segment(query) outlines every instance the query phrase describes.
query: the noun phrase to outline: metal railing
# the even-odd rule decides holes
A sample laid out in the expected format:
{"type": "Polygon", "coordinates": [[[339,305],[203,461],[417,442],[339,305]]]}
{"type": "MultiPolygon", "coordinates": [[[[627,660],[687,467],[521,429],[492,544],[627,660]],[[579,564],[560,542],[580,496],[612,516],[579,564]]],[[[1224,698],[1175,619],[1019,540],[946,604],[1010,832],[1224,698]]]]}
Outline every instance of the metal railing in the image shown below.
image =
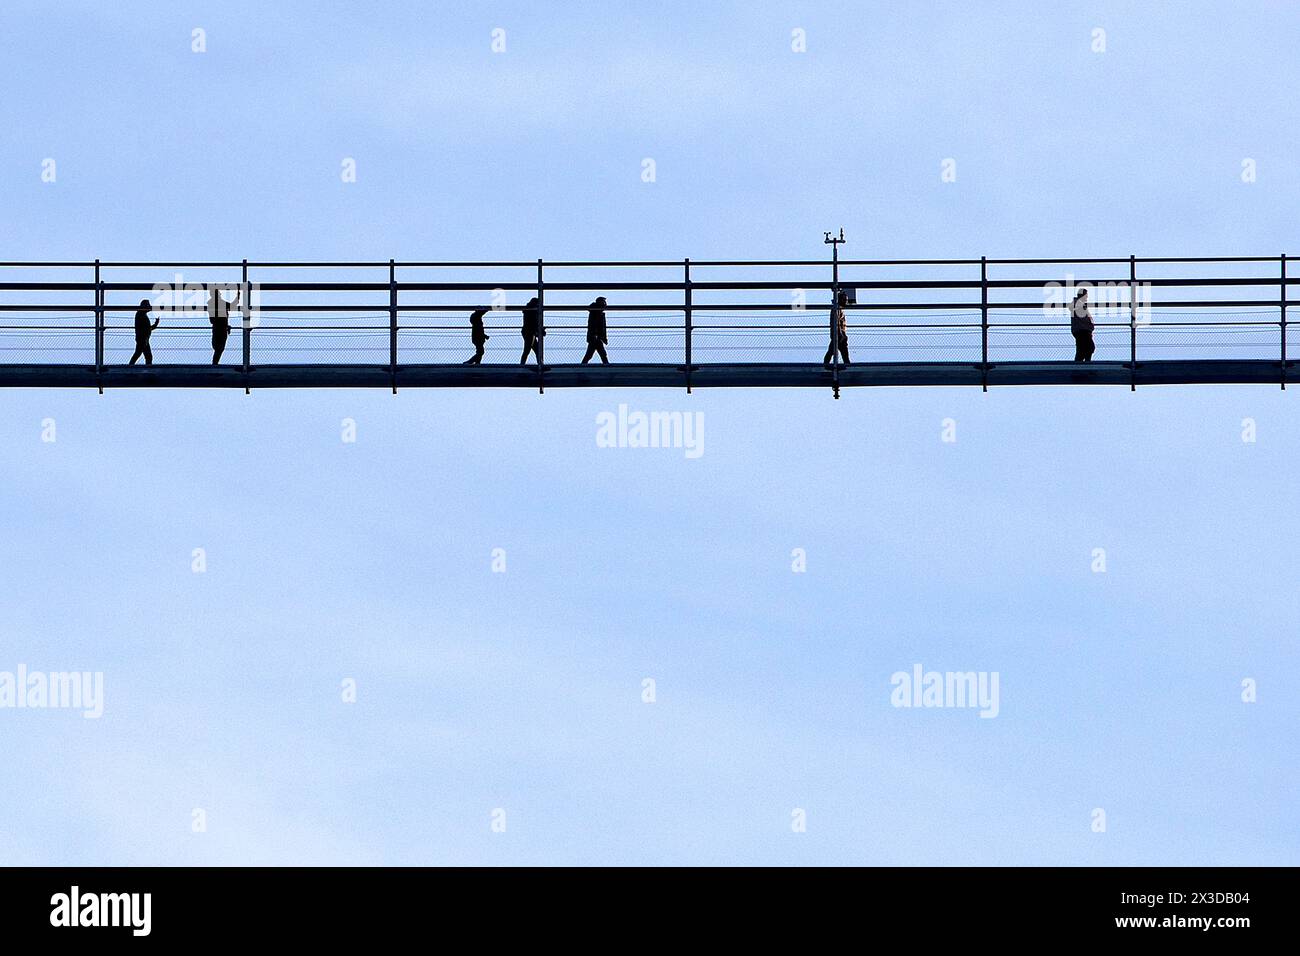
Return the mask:
{"type": "MultiPolygon", "coordinates": [[[[428,366],[454,368],[473,355],[467,315],[486,307],[487,348],[482,367],[520,365],[519,313],[528,298],[538,298],[545,335],[544,361],[529,368],[542,388],[551,369],[578,363],[586,351],[586,311],[596,295],[607,296],[609,355],[615,365],[665,365],[679,370],[688,389],[702,368],[726,366],[802,365],[820,369],[830,341],[829,306],[838,290],[852,290],[847,326],[852,366],[921,363],[973,367],[987,389],[990,371],[1013,364],[1069,363],[1074,355],[1067,296],[1071,283],[1091,286],[1097,364],[1119,363],[1135,388],[1141,365],[1177,360],[1272,362],[1284,388],[1290,363],[1289,290],[1300,278],[1288,276],[1288,257],[1168,257],[851,260],[768,260],[421,262],[0,262],[0,368],[92,367],[97,381],[128,363],[136,343],[131,317],[146,296],[162,323],[151,338],[155,372],[170,366],[211,367],[211,330],[205,304],[207,288],[245,289],[222,364],[248,377],[260,368],[364,366],[387,370],[396,388],[400,369],[428,366]]],[[[833,353],[827,360],[839,385],[842,361],[833,353]]]]}

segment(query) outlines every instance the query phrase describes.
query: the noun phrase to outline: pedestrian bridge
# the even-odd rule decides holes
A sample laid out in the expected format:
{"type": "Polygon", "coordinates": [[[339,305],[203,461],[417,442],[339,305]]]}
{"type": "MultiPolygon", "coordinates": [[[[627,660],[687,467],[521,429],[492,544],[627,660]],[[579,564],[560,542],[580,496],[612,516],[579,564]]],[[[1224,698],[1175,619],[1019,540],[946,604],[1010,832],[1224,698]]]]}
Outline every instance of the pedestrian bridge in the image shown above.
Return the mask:
{"type": "Polygon", "coordinates": [[[1084,259],[793,260],[438,262],[0,262],[0,386],[126,388],[681,387],[812,387],[911,386],[1285,384],[1297,381],[1289,292],[1300,280],[1288,276],[1289,257],[1122,257],[1084,259]],[[211,287],[242,294],[221,364],[213,366],[206,298],[211,287]],[[1091,363],[1076,363],[1067,306],[1076,286],[1089,287],[1097,350],[1091,363]],[[584,365],[587,305],[600,294],[607,298],[609,365],[584,365]],[[539,299],[545,331],[543,363],[521,366],[520,310],[531,297],[539,299]],[[822,364],[830,337],[829,303],[840,289],[846,292],[850,364],[822,364]],[[145,297],[160,324],[152,336],[153,365],[127,365],[135,349],[134,312],[145,297]],[[474,308],[488,308],[484,364],[462,365],[474,352],[467,318],[474,308]]]}

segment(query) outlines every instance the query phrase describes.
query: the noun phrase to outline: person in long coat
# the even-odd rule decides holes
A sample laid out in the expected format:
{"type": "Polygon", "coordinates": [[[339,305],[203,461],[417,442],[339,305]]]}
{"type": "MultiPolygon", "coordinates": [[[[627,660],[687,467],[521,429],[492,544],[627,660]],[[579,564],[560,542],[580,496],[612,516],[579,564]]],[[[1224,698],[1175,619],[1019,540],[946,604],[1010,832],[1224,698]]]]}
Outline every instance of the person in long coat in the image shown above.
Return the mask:
{"type": "Polygon", "coordinates": [[[602,296],[594,300],[589,309],[586,335],[588,346],[582,361],[586,365],[595,354],[599,354],[603,365],[610,363],[605,346],[608,342],[607,325],[605,311],[607,300],[602,296]]]}
{"type": "Polygon", "coordinates": [[[1071,333],[1074,338],[1076,346],[1074,362],[1091,362],[1095,349],[1093,334],[1095,327],[1088,306],[1088,293],[1086,288],[1078,291],[1071,307],[1071,333]]]}
{"type": "Polygon", "coordinates": [[[824,366],[830,367],[837,348],[844,365],[851,365],[848,348],[848,335],[844,307],[847,303],[847,294],[841,290],[837,295],[835,303],[832,307],[832,319],[835,330],[835,335],[832,339],[824,358],[824,366]]]}
{"type": "Polygon", "coordinates": [[[520,365],[526,365],[530,352],[536,352],[538,364],[542,364],[542,340],[545,334],[545,330],[542,325],[542,312],[538,297],[532,297],[522,310],[521,334],[525,343],[520,365]]]}

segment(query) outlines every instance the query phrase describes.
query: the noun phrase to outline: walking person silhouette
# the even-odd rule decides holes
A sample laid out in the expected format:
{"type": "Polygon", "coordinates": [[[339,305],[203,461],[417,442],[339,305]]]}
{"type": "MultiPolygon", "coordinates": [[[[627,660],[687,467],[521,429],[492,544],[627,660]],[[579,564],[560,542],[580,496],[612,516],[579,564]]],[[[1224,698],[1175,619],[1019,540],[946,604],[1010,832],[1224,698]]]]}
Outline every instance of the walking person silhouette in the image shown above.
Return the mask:
{"type": "Polygon", "coordinates": [[[149,298],[142,299],[134,317],[135,350],[128,364],[134,365],[139,358],[143,356],[146,366],[152,366],[152,354],[150,344],[150,337],[153,330],[157,328],[160,322],[160,318],[155,318],[151,326],[149,319],[151,304],[149,298]]]}
{"type": "Polygon", "coordinates": [[[485,351],[485,346],[490,336],[485,333],[483,318],[488,310],[480,308],[473,311],[470,316],[471,332],[471,340],[475,348],[475,355],[462,364],[475,365],[481,364],[485,351]]]}
{"type": "Polygon", "coordinates": [[[599,354],[602,364],[608,364],[609,360],[605,347],[608,341],[605,311],[607,304],[606,297],[600,296],[593,302],[589,308],[586,337],[588,345],[586,352],[582,360],[582,364],[588,364],[594,354],[599,354]]]}
{"type": "Polygon", "coordinates": [[[538,297],[532,297],[522,310],[522,317],[521,334],[523,338],[524,346],[520,364],[526,365],[530,352],[535,352],[539,366],[542,364],[542,350],[545,331],[541,324],[542,312],[538,297]]]}
{"type": "Polygon", "coordinates": [[[1091,362],[1095,349],[1093,334],[1095,327],[1088,306],[1088,290],[1082,287],[1077,293],[1071,307],[1071,332],[1076,344],[1074,362],[1091,362]]]}
{"type": "Polygon", "coordinates": [[[210,289],[210,295],[207,305],[208,316],[212,327],[212,342],[213,354],[212,365],[218,365],[227,342],[231,330],[229,322],[229,309],[239,307],[242,289],[237,289],[234,301],[228,302],[223,298],[214,284],[210,289]]]}
{"type": "Polygon", "coordinates": [[[844,365],[851,364],[849,356],[847,328],[844,307],[847,303],[847,293],[839,291],[832,309],[831,317],[835,332],[824,358],[824,367],[830,367],[837,348],[844,365]]]}

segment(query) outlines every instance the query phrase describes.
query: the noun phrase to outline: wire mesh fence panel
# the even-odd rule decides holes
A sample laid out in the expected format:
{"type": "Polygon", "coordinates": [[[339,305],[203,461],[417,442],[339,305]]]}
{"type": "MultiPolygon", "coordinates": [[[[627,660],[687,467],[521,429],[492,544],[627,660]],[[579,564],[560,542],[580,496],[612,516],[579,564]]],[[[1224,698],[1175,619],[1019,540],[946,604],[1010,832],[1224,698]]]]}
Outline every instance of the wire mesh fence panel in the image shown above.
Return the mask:
{"type": "Polygon", "coordinates": [[[0,364],[94,365],[95,361],[95,335],[93,326],[78,328],[25,327],[15,328],[11,326],[0,330],[0,364]]]}
{"type": "MultiPolygon", "coordinates": [[[[180,327],[160,325],[147,339],[152,356],[152,364],[209,364],[212,357],[209,329],[192,326],[180,327]]],[[[133,328],[105,328],[104,339],[104,364],[109,365],[127,364],[135,354],[137,343],[133,328]]],[[[141,355],[136,364],[144,363],[145,359],[141,355]]]]}
{"type": "Polygon", "coordinates": [[[742,363],[801,363],[820,362],[829,340],[828,329],[803,326],[789,326],[772,328],[724,328],[708,327],[695,329],[692,338],[692,361],[698,364],[742,363]]]}
{"type": "MultiPolygon", "coordinates": [[[[663,317],[610,311],[607,315],[607,354],[612,362],[633,363],[682,363],[684,354],[684,332],[680,325],[672,326],[663,317]]],[[[463,363],[476,354],[468,321],[462,326],[436,326],[429,324],[407,324],[405,318],[399,331],[398,364],[446,364],[463,363]]],[[[547,364],[568,364],[582,362],[588,348],[586,310],[578,313],[548,311],[546,315],[546,334],[542,343],[547,364]]],[[[483,364],[521,361],[524,343],[519,312],[505,311],[499,313],[489,312],[484,321],[484,331],[488,334],[483,364]]],[[[529,362],[536,362],[536,356],[530,354],[529,362]]],[[[590,361],[601,361],[596,353],[590,361]]]]}
{"type": "Polygon", "coordinates": [[[544,351],[545,359],[548,364],[567,364],[580,362],[587,347],[585,326],[578,328],[570,326],[564,327],[549,325],[544,341],[544,351]]]}
{"type": "MultiPolygon", "coordinates": [[[[1034,327],[1007,327],[991,326],[989,330],[989,359],[990,363],[1067,361],[1075,358],[1076,344],[1068,325],[1042,325],[1034,327]]],[[[1096,347],[1093,361],[1127,361],[1129,357],[1129,331],[1127,325],[1121,329],[1108,326],[1097,326],[1093,336],[1096,347]]]]}
{"type": "MultiPolygon", "coordinates": [[[[1289,316],[1286,331],[1286,352],[1288,362],[1295,361],[1300,361],[1300,313],[1293,310],[1293,314],[1289,316]]],[[[1279,343],[1279,357],[1281,346],[1281,331],[1280,326],[1277,331],[1279,343]]]]}
{"type": "MultiPolygon", "coordinates": [[[[462,364],[475,356],[475,349],[469,328],[443,328],[427,327],[402,327],[398,334],[398,364],[462,364]]],[[[485,331],[488,337],[484,350],[483,364],[519,363],[522,351],[522,339],[517,326],[495,325],[485,323],[485,331]]]]}
{"type": "Polygon", "coordinates": [[[982,333],[976,316],[974,323],[958,324],[959,319],[945,319],[943,324],[904,326],[876,323],[848,324],[848,333],[851,360],[874,362],[980,362],[982,355],[982,333]]]}
{"type": "MultiPolygon", "coordinates": [[[[250,360],[252,364],[362,364],[387,365],[391,362],[389,328],[301,329],[259,327],[253,330],[250,339],[250,360]]],[[[234,329],[223,361],[239,363],[241,347],[240,330],[234,329]]]]}
{"type": "MultiPolygon", "coordinates": [[[[611,362],[626,363],[651,363],[681,365],[685,360],[685,334],[683,329],[635,327],[629,328],[611,327],[609,331],[609,341],[606,348],[611,362]]],[[[585,331],[578,336],[574,346],[574,357],[569,361],[580,361],[588,346],[585,331]]],[[[599,361],[599,356],[593,356],[592,361],[599,361]]]]}
{"type": "MultiPolygon", "coordinates": [[[[704,327],[695,329],[693,340],[694,361],[706,363],[746,362],[751,363],[820,363],[831,360],[829,319],[826,325],[779,326],[767,328],[704,327]]],[[[979,326],[935,327],[899,327],[876,324],[847,324],[849,360],[855,362],[979,362],[981,357],[981,332],[979,326]]]]}
{"type": "Polygon", "coordinates": [[[1179,359],[1233,359],[1280,360],[1281,342],[1281,330],[1279,325],[1226,325],[1222,326],[1200,325],[1154,325],[1137,328],[1137,352],[1139,361],[1179,359]]]}

